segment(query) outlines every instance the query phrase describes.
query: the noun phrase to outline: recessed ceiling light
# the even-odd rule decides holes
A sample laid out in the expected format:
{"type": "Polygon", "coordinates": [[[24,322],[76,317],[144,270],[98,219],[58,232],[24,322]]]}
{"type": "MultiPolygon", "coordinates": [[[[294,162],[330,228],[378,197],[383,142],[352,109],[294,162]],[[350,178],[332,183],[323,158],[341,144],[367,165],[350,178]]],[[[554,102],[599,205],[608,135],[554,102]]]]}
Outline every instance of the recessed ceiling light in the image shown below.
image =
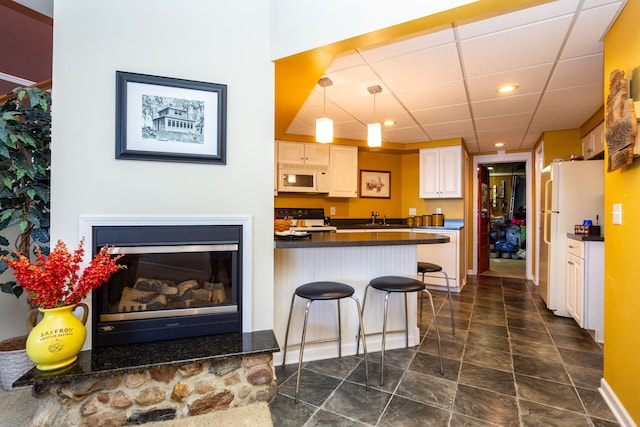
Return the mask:
{"type": "Polygon", "coordinates": [[[498,93],[505,94],[513,92],[519,88],[519,85],[516,83],[510,83],[499,87],[496,89],[498,93]]]}
{"type": "Polygon", "coordinates": [[[386,120],[382,123],[386,126],[391,126],[395,125],[396,122],[393,120],[388,119],[390,120],[386,120]]]}
{"type": "Polygon", "coordinates": [[[502,147],[506,144],[503,142],[498,142],[494,144],[496,148],[497,147],[502,147]]]}
{"type": "Polygon", "coordinates": [[[491,166],[488,166],[487,168],[488,170],[492,170],[495,169],[491,166]]]}

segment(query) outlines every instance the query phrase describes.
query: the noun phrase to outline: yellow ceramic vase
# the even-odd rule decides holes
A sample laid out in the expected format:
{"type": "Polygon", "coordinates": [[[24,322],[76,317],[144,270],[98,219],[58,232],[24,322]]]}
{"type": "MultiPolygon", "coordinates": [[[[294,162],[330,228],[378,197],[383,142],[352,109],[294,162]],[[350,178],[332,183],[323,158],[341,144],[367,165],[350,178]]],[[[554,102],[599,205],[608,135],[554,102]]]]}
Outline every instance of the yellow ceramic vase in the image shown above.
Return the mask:
{"type": "MultiPolygon", "coordinates": [[[[42,320],[35,325],[29,333],[26,345],[27,356],[35,363],[38,370],[47,371],[58,369],[69,365],[76,360],[85,340],[86,334],[85,325],[89,309],[85,303],[79,304],[50,309],[35,309],[31,312],[40,311],[43,315],[42,320]],[[79,319],[72,313],[77,306],[83,308],[83,320],[79,319]]],[[[30,318],[38,317],[30,315],[30,318]]]]}

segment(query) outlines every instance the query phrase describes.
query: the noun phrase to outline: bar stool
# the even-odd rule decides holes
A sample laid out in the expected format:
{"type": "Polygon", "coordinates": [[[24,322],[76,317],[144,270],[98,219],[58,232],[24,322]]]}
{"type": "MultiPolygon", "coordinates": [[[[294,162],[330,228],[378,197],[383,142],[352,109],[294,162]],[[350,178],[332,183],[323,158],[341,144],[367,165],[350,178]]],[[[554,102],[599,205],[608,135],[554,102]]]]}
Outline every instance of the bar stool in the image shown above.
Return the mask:
{"type": "MultiPolygon", "coordinates": [[[[433,314],[439,354],[440,366],[440,373],[444,374],[443,362],[441,344],[432,296],[423,283],[416,279],[399,276],[383,276],[372,279],[366,287],[363,302],[363,312],[366,304],[367,295],[369,287],[386,293],[385,297],[383,321],[381,357],[380,380],[380,385],[383,385],[384,358],[385,352],[386,334],[388,311],[388,301],[391,293],[403,293],[405,306],[405,333],[406,347],[408,348],[409,339],[408,336],[408,305],[407,294],[413,292],[423,292],[427,294],[430,300],[431,308],[433,314]]],[[[359,347],[357,347],[356,354],[359,352],[359,347]]],[[[362,332],[363,337],[365,332],[362,332]]]]}
{"type": "MultiPolygon", "coordinates": [[[[298,395],[301,370],[309,312],[311,304],[315,301],[323,301],[336,300],[338,309],[337,311],[338,317],[338,338],[311,341],[311,343],[338,341],[338,356],[341,357],[341,345],[342,343],[340,305],[340,299],[349,298],[353,299],[356,303],[359,321],[359,331],[364,329],[362,317],[362,312],[359,300],[354,295],[355,291],[353,287],[343,283],[330,281],[320,281],[305,284],[298,287],[292,296],[286,331],[282,367],[285,366],[289,332],[293,308],[296,296],[307,300],[299,354],[295,393],[295,403],[298,404],[298,395]]],[[[368,361],[365,338],[363,333],[362,338],[364,353],[366,389],[369,390],[368,371],[368,361]]],[[[359,345],[360,334],[358,336],[358,349],[359,345]]]]}
{"type": "MultiPolygon", "coordinates": [[[[455,335],[454,316],[454,312],[452,303],[452,299],[450,291],[449,279],[447,274],[441,266],[433,263],[423,262],[418,262],[417,269],[419,274],[422,274],[422,282],[426,287],[425,280],[425,273],[436,273],[440,272],[444,275],[446,283],[449,302],[450,307],[451,321],[451,325],[452,335],[456,336],[455,335]]],[[[422,316],[422,301],[421,299],[420,313],[422,316]]]]}

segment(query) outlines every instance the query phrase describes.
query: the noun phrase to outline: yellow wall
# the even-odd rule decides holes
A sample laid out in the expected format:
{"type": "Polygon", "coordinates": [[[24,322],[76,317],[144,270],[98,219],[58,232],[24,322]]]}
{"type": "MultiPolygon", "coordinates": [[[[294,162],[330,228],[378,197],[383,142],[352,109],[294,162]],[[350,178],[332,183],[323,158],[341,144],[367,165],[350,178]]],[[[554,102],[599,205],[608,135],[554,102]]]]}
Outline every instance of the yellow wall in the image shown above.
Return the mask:
{"type": "Polygon", "coordinates": [[[570,130],[550,131],[544,132],[541,139],[544,141],[544,164],[547,165],[551,163],[554,159],[559,158],[564,160],[568,160],[571,154],[576,154],[580,155],[582,151],[580,129],[568,129],[570,130]]]}
{"type": "MultiPolygon", "coordinates": [[[[617,396],[636,423],[640,424],[640,334],[638,330],[640,323],[640,277],[638,273],[636,250],[640,239],[640,160],[636,159],[633,164],[613,172],[605,173],[605,227],[607,231],[605,239],[605,315],[604,378],[617,396]],[[623,225],[613,225],[610,212],[614,203],[622,203],[623,225]]],[[[631,78],[633,72],[640,66],[640,32],[638,28],[638,18],[640,14],[640,0],[629,0],[621,15],[606,36],[604,46],[605,54],[604,74],[605,90],[604,100],[608,96],[609,76],[613,69],[624,69],[626,78],[631,78]]],[[[640,82],[632,81],[637,86],[640,82]]]]}

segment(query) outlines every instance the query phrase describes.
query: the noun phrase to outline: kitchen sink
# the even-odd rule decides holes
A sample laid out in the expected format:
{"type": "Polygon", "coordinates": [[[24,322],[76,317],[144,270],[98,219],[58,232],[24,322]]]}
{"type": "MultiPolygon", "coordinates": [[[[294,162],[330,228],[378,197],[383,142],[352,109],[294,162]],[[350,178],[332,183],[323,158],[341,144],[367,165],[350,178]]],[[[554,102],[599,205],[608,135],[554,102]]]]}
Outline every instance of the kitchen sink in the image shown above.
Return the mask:
{"type": "Polygon", "coordinates": [[[361,224],[357,227],[359,228],[376,229],[390,229],[394,228],[401,229],[405,229],[410,228],[408,225],[404,224],[380,224],[364,223],[366,224],[361,224]]]}

